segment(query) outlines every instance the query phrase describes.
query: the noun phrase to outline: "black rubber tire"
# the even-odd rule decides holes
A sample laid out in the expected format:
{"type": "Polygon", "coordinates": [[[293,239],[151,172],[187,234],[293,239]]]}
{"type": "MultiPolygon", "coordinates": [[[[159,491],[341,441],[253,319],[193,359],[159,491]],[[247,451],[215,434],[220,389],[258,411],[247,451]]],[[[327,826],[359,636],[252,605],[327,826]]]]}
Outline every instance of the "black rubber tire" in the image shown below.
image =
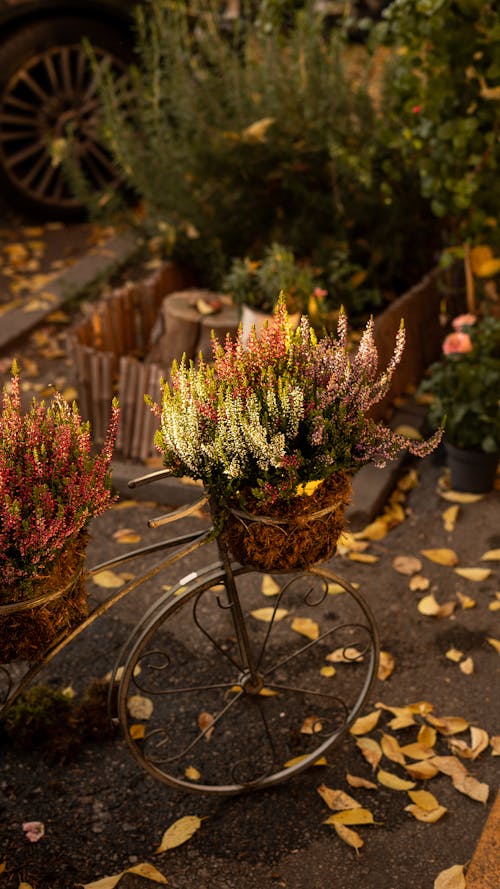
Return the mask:
{"type": "MultiPolygon", "coordinates": [[[[84,18],[63,15],[57,18],[29,23],[8,37],[0,48],[0,192],[14,208],[28,211],[42,217],[64,219],[80,217],[86,213],[81,204],[71,193],[66,183],[61,192],[62,172],[55,167],[50,181],[43,188],[42,177],[50,174],[47,158],[49,149],[39,148],[42,141],[46,146],[61,135],[64,122],[83,120],[87,132],[93,125],[96,110],[83,111],[95,102],[89,102],[87,89],[92,70],[81,43],[83,37],[88,39],[100,59],[110,58],[124,73],[132,58],[131,39],[124,29],[84,18]],[[32,81],[41,84],[45,97],[33,91],[32,81]],[[40,163],[45,150],[45,161],[38,173],[34,172],[35,165],[40,163]],[[56,172],[61,180],[55,184],[56,172]],[[25,149],[29,156],[21,158],[25,149]],[[80,108],[82,113],[80,119],[77,113],[80,108]]],[[[109,183],[115,181],[110,168],[107,173],[109,183]]],[[[106,167],[105,162],[99,172],[105,179],[106,167]]],[[[95,140],[97,150],[100,144],[95,140]]]]}

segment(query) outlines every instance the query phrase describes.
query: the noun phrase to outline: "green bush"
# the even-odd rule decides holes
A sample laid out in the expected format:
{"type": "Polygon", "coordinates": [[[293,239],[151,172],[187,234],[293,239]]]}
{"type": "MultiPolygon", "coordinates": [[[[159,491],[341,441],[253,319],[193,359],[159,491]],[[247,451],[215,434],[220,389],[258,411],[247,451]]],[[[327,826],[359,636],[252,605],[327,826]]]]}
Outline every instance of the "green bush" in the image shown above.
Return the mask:
{"type": "MultiPolygon", "coordinates": [[[[323,271],[326,288],[340,289],[339,299],[355,314],[378,293],[393,293],[411,283],[431,264],[433,234],[430,211],[418,196],[411,177],[398,174],[392,187],[388,187],[388,172],[398,163],[386,148],[377,110],[369,92],[369,67],[365,58],[356,63],[339,27],[328,27],[310,3],[294,15],[288,8],[285,27],[276,23],[276,5],[262,0],[252,18],[245,16],[223,29],[210,0],[197,3],[196,18],[182,4],[154,0],[137,14],[138,63],[131,72],[135,100],[126,104],[109,79],[102,88],[104,137],[128,187],[143,203],[147,220],[175,235],[176,253],[198,268],[203,284],[218,287],[234,256],[261,256],[272,241],[287,244],[299,260],[306,259],[323,271]],[[341,286],[336,288],[339,251],[342,256],[341,286]],[[358,284],[364,275],[363,294],[358,284]]],[[[96,203],[112,205],[111,195],[104,195],[96,203]]]]}
{"type": "Polygon", "coordinates": [[[389,143],[401,156],[405,170],[417,176],[422,196],[430,201],[433,213],[441,222],[443,246],[454,246],[465,242],[499,244],[500,238],[497,223],[498,207],[500,203],[500,155],[499,122],[500,82],[500,5],[484,0],[395,0],[384,14],[386,21],[378,32],[378,39],[394,47],[392,62],[388,69],[384,100],[389,143]]]}

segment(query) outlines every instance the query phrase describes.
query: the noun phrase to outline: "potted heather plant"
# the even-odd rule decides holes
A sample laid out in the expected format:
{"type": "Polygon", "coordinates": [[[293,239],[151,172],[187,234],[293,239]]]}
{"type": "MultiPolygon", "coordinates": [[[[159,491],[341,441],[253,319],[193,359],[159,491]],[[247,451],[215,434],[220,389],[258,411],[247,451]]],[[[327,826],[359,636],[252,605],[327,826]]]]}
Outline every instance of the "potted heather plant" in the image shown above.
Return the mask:
{"type": "Polygon", "coordinates": [[[259,332],[253,329],[244,347],[241,328],[235,339],[228,337],[223,345],[214,337],[214,364],[174,363],[170,384],[164,380],[162,405],[153,406],[161,419],[155,441],[171,473],[201,480],[209,494],[217,532],[236,560],[261,570],[302,568],[329,557],[335,550],[351,488],[351,474],[369,460],[381,467],[403,448],[420,457],[430,452],[442,436],[439,429],[428,442],[412,441],[367,417],[368,409],[386,394],[395,368],[403,354],[405,333],[401,325],[392,357],[385,371],[377,376],[377,352],[373,337],[373,320],[368,321],[356,354],[349,353],[347,315],[340,313],[336,336],[328,335],[318,340],[305,315],[295,330],[291,330],[284,299],[280,298],[273,320],[259,332]]]}
{"type": "Polygon", "coordinates": [[[431,365],[420,388],[423,393],[430,393],[429,421],[432,426],[444,425],[444,441],[451,478],[451,485],[456,490],[480,493],[489,491],[493,486],[500,450],[500,319],[490,316],[479,318],[468,312],[453,319],[452,330],[445,338],[442,345],[443,355],[441,360],[431,365]]]}
{"type": "Polygon", "coordinates": [[[88,524],[91,518],[103,512],[112,502],[109,468],[117,430],[119,411],[117,403],[113,403],[111,419],[102,451],[92,454],[88,423],[83,422],[75,405],[70,406],[57,391],[50,403],[33,399],[26,412],[22,412],[19,368],[14,362],[10,392],[4,386],[0,422],[0,663],[7,663],[15,659],[34,660],[60,636],[77,623],[88,610],[83,571],[88,524]]]}

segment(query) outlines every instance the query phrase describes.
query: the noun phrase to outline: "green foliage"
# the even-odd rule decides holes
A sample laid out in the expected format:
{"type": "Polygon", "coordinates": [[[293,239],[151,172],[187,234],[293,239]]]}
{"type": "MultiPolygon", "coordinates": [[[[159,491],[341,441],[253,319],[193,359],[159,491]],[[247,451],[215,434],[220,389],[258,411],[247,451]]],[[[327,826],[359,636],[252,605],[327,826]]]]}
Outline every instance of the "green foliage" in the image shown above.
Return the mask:
{"type": "Polygon", "coordinates": [[[274,243],[265,250],[262,260],[253,260],[248,257],[233,260],[231,267],[222,284],[222,291],[231,294],[236,305],[246,305],[264,312],[271,312],[276,306],[280,292],[284,292],[288,311],[307,313],[310,298],[315,288],[320,286],[320,281],[315,279],[313,269],[306,265],[297,263],[292,251],[277,243],[274,243]]]}
{"type": "Polygon", "coordinates": [[[21,748],[27,749],[53,741],[55,737],[68,731],[73,732],[75,727],[73,715],[73,705],[71,699],[61,691],[43,685],[35,686],[24,693],[10,706],[2,720],[5,736],[21,748]]]}
{"type": "MultiPolygon", "coordinates": [[[[429,409],[429,420],[432,426],[436,427],[444,422],[446,438],[459,448],[482,450],[486,452],[500,452],[500,319],[487,317],[476,323],[460,326],[460,332],[470,339],[462,347],[470,350],[450,352],[429,368],[427,377],[421,385],[421,391],[433,393],[434,399],[429,409]]],[[[451,337],[447,337],[443,345],[450,343],[451,337]]]]}
{"type": "Polygon", "coordinates": [[[379,38],[394,47],[393,61],[388,70],[383,104],[391,147],[400,152],[408,172],[413,170],[419,178],[422,195],[431,202],[432,212],[442,221],[444,246],[455,245],[469,239],[474,242],[498,242],[497,217],[500,200],[500,144],[499,135],[500,69],[500,5],[486,0],[395,0],[384,14],[386,21],[378,32],[379,38]]]}
{"type": "MultiPolygon", "coordinates": [[[[143,201],[148,222],[172,225],[176,232],[176,254],[198,269],[203,284],[218,288],[234,257],[250,256],[260,258],[273,241],[288,245],[299,261],[306,259],[330,276],[329,264],[335,250],[343,249],[346,263],[367,273],[366,293],[397,290],[414,281],[431,264],[432,236],[427,222],[432,216],[420,199],[410,176],[399,176],[388,191],[387,185],[397,165],[382,136],[379,119],[368,89],[370,72],[366,57],[354,58],[338,27],[327,28],[310,1],[296,13],[286,4],[286,27],[278,26],[285,4],[259,2],[253,17],[245,14],[229,28],[220,26],[216,3],[199,0],[195,20],[184,4],[169,4],[156,0],[140,8],[137,19],[138,64],[131,70],[134,100],[127,104],[108,78],[102,89],[104,138],[127,186],[143,201]]],[[[356,295],[344,275],[339,298],[350,311],[356,295]]]]}

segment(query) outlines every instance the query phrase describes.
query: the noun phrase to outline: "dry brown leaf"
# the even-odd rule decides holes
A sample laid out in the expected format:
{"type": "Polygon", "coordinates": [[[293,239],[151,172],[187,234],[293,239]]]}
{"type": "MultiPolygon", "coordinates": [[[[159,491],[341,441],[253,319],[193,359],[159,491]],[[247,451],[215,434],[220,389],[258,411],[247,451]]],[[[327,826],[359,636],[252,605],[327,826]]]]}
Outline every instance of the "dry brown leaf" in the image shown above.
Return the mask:
{"type": "Polygon", "coordinates": [[[263,595],[268,597],[277,595],[281,589],[280,585],[273,579],[271,575],[265,574],[262,581],[261,591],[263,595]]]}
{"type": "Polygon", "coordinates": [[[459,668],[462,673],[466,675],[472,675],[474,672],[474,665],[473,658],[469,656],[469,657],[464,660],[459,664],[459,668]]]}
{"type": "Polygon", "coordinates": [[[356,740],[357,745],[367,762],[371,765],[373,770],[376,769],[382,757],[382,751],[380,745],[374,739],[366,737],[361,737],[356,740]]]}
{"type": "Polygon", "coordinates": [[[477,601],[457,590],[456,595],[460,602],[462,609],[467,610],[472,608],[477,605],[477,601]]]}
{"type": "Polygon", "coordinates": [[[132,740],[140,740],[144,739],[146,731],[146,726],[141,723],[137,723],[131,725],[129,729],[129,735],[132,740]]]}
{"type": "Polygon", "coordinates": [[[377,675],[378,681],[384,681],[392,675],[395,665],[394,657],[388,651],[380,651],[379,656],[379,661],[377,675]]]}
{"type": "Polygon", "coordinates": [[[464,874],[464,869],[463,865],[455,865],[439,873],[434,882],[433,889],[466,889],[466,882],[464,874]]]}
{"type": "Polygon", "coordinates": [[[198,717],[198,725],[205,738],[208,743],[213,733],[215,727],[213,723],[214,723],[214,719],[213,715],[205,711],[201,711],[198,717]]]}
{"type": "Polygon", "coordinates": [[[380,743],[383,753],[389,760],[404,765],[405,763],[405,757],[401,750],[401,749],[397,740],[388,734],[383,734],[380,743]]]}
{"type": "Polygon", "coordinates": [[[492,736],[490,739],[490,743],[492,750],[492,755],[495,756],[499,756],[500,754],[500,736],[492,736]]]}
{"type": "Polygon", "coordinates": [[[316,733],[321,731],[323,726],[321,721],[318,717],[314,716],[310,716],[305,718],[302,724],[300,731],[303,734],[312,735],[316,733]]]}
{"type": "Polygon", "coordinates": [[[363,653],[353,646],[344,646],[346,647],[339,648],[327,655],[325,659],[330,662],[337,663],[360,663],[363,659],[363,653]]]}
{"type": "Polygon", "coordinates": [[[449,776],[452,780],[453,786],[460,792],[479,802],[486,803],[489,795],[489,788],[487,784],[478,781],[468,773],[464,765],[454,756],[436,756],[430,760],[440,771],[449,776]]]}
{"type": "Polygon", "coordinates": [[[159,846],[155,851],[156,855],[179,846],[189,840],[199,828],[202,822],[198,816],[183,816],[172,824],[169,827],[164,833],[159,846]]]}
{"type": "Polygon", "coordinates": [[[366,526],[363,530],[354,534],[355,539],[363,539],[376,541],[384,538],[388,532],[388,525],[383,517],[378,517],[375,521],[366,526]]]}
{"type": "Polygon", "coordinates": [[[418,743],[423,745],[426,748],[433,748],[436,742],[437,736],[436,730],[432,727],[427,725],[422,725],[419,730],[417,738],[418,743]]]}
{"type": "Polygon", "coordinates": [[[497,639],[492,637],[488,637],[487,640],[490,645],[496,650],[499,655],[500,653],[500,640],[497,639]]]}
{"type": "Polygon", "coordinates": [[[417,741],[408,744],[401,747],[403,755],[416,760],[425,760],[435,755],[435,752],[432,747],[417,741]]]}
{"type": "Polygon", "coordinates": [[[408,795],[412,801],[414,803],[422,809],[429,812],[438,807],[440,802],[433,796],[433,794],[425,790],[417,790],[415,791],[408,791],[408,795]]]}
{"type": "Polygon", "coordinates": [[[327,787],[325,784],[321,784],[317,789],[317,791],[328,807],[333,811],[341,811],[351,809],[358,810],[361,808],[359,803],[343,791],[327,787]]]}
{"type": "MultiPolygon", "coordinates": [[[[284,764],[284,768],[290,768],[298,764],[307,758],[308,758],[308,754],[304,754],[294,757],[289,760],[284,764]]],[[[322,766],[327,765],[326,757],[322,756],[315,760],[312,764],[316,766],[322,766]]]]}
{"type": "Polygon", "coordinates": [[[475,760],[488,746],[489,740],[488,732],[475,726],[471,728],[471,743],[470,748],[464,740],[453,738],[448,742],[452,753],[461,756],[462,758],[475,760]]]}
{"type": "Polygon", "coordinates": [[[378,722],[381,714],[381,710],[375,710],[368,714],[355,720],[350,729],[350,733],[356,736],[364,735],[372,731],[378,722]]]}
{"type": "Polygon", "coordinates": [[[498,549],[489,550],[486,552],[481,556],[481,560],[500,560],[500,548],[496,548],[498,549]]]}
{"type": "Polygon", "coordinates": [[[347,809],[342,811],[338,811],[334,814],[325,819],[324,823],[331,824],[357,825],[366,824],[374,824],[373,814],[369,810],[359,807],[352,809],[347,809]]]}
{"type": "Polygon", "coordinates": [[[125,581],[120,575],[108,569],[106,569],[93,575],[92,574],[92,579],[95,584],[101,587],[109,589],[122,587],[125,581]]]}
{"type": "Polygon", "coordinates": [[[452,647],[446,652],[445,656],[447,658],[455,663],[457,663],[463,658],[464,654],[463,652],[452,647]]]}
{"type": "Polygon", "coordinates": [[[357,854],[359,854],[359,850],[364,844],[364,842],[358,833],[342,824],[334,823],[333,826],[341,839],[356,850],[357,854]]]}
{"type": "Polygon", "coordinates": [[[346,778],[347,782],[351,787],[376,790],[378,787],[375,783],[368,780],[362,777],[353,775],[349,773],[346,773],[346,778]]]}
{"type": "Polygon", "coordinates": [[[288,613],[287,609],[280,608],[275,609],[272,607],[265,607],[250,611],[251,615],[258,620],[268,623],[272,621],[274,616],[274,621],[282,620],[288,613]]]}
{"type": "Polygon", "coordinates": [[[411,777],[417,780],[428,780],[435,776],[438,772],[438,768],[427,760],[425,760],[406,765],[406,770],[411,777]]]}
{"type": "Polygon", "coordinates": [[[375,563],[379,561],[379,556],[371,554],[359,552],[354,552],[350,551],[348,557],[349,559],[358,562],[362,563],[371,564],[375,563]]]}
{"type": "Polygon", "coordinates": [[[188,766],[185,770],[185,776],[188,780],[197,781],[199,780],[201,776],[200,772],[196,768],[192,766],[188,766]]]}
{"type": "Polygon", "coordinates": [[[315,621],[307,617],[297,617],[292,620],[291,626],[292,630],[306,637],[311,640],[315,640],[318,639],[320,633],[319,626],[315,621]]]}
{"type": "Polygon", "coordinates": [[[397,791],[406,791],[411,789],[416,786],[414,782],[403,779],[396,775],[381,769],[377,772],[377,781],[384,786],[397,791]]]}
{"type": "Polygon", "coordinates": [[[426,616],[442,619],[450,616],[455,609],[457,603],[453,601],[450,601],[441,605],[437,601],[433,593],[431,593],[419,600],[417,607],[419,612],[426,616]]]}
{"type": "Polygon", "coordinates": [[[481,582],[485,580],[492,575],[491,569],[473,568],[454,568],[455,573],[464,578],[476,582],[481,582]]]}
{"type": "Polygon", "coordinates": [[[422,564],[420,560],[414,556],[410,555],[400,555],[393,558],[392,563],[393,568],[399,573],[406,575],[412,575],[420,572],[422,568],[422,564]]]}
{"type": "Polygon", "coordinates": [[[127,699],[127,709],[130,715],[133,719],[144,720],[148,720],[151,716],[153,712],[154,706],[151,699],[140,695],[134,695],[127,699]]]}
{"type": "Polygon", "coordinates": [[[114,532],[112,536],[118,542],[124,544],[130,544],[138,542],[141,540],[141,536],[134,529],[128,528],[121,528],[114,532]]]}
{"type": "Polygon", "coordinates": [[[405,811],[409,812],[419,821],[427,823],[435,823],[446,814],[447,810],[445,807],[438,805],[434,809],[430,811],[423,809],[417,805],[413,804],[405,806],[405,811]]]}
{"type": "Polygon", "coordinates": [[[426,558],[435,563],[446,566],[451,567],[459,563],[459,559],[454,550],[447,548],[437,548],[433,549],[429,549],[421,550],[421,552],[426,558]]]}
{"type": "Polygon", "coordinates": [[[453,532],[459,514],[460,508],[459,504],[455,504],[445,510],[442,515],[443,518],[444,528],[447,532],[453,532]]]}
{"type": "Polygon", "coordinates": [[[433,725],[439,733],[446,736],[460,733],[467,730],[469,723],[461,717],[452,716],[436,717],[430,714],[426,714],[426,720],[433,725]]]}
{"type": "Polygon", "coordinates": [[[444,499],[450,502],[464,504],[478,502],[484,499],[484,495],[480,494],[474,494],[466,492],[460,492],[450,489],[448,490],[439,490],[438,493],[444,499]]]}
{"type": "Polygon", "coordinates": [[[427,590],[430,586],[430,580],[427,578],[419,574],[417,574],[410,578],[409,584],[409,588],[413,591],[423,591],[427,590]]]}

